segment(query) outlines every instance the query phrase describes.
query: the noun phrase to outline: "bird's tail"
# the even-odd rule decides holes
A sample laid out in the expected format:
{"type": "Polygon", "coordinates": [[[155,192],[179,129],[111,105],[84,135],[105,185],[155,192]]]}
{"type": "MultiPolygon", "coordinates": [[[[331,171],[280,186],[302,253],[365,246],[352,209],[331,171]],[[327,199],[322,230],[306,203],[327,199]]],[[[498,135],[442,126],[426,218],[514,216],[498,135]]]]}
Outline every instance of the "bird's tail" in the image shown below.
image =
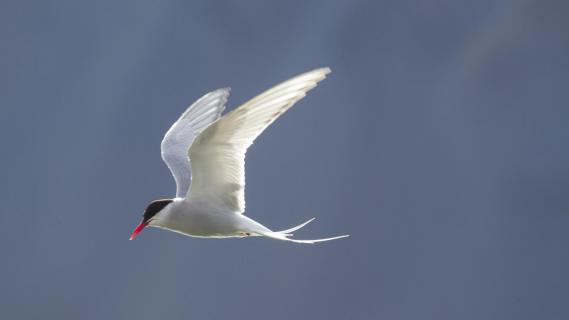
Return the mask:
{"type": "Polygon", "coordinates": [[[276,232],[287,236],[291,236],[293,235],[292,232],[296,231],[302,228],[311,222],[315,220],[315,218],[312,218],[307,221],[299,225],[285,230],[277,231],[276,232]]]}
{"type": "Polygon", "coordinates": [[[285,230],[279,231],[268,231],[260,232],[260,235],[270,238],[278,240],[287,241],[296,243],[313,244],[319,242],[323,242],[347,237],[350,235],[345,235],[326,238],[310,240],[306,240],[292,239],[289,237],[293,236],[292,232],[296,231],[307,225],[307,224],[311,222],[316,218],[313,218],[299,225],[285,230]]]}

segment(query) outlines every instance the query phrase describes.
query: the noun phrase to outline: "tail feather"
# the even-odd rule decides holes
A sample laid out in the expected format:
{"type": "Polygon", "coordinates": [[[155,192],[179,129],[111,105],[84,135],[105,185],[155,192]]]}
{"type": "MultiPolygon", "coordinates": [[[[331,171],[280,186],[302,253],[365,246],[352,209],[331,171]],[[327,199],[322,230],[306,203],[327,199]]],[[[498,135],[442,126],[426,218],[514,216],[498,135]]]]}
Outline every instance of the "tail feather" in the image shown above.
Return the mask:
{"type": "Polygon", "coordinates": [[[292,236],[293,234],[291,233],[300,229],[305,226],[311,222],[315,220],[315,218],[312,218],[307,221],[297,226],[284,230],[275,232],[282,234],[286,234],[288,236],[292,236]]]}
{"type": "Polygon", "coordinates": [[[289,238],[289,235],[276,232],[265,232],[267,233],[262,233],[261,235],[266,237],[278,240],[287,241],[296,243],[311,244],[322,242],[329,241],[342,238],[349,237],[349,235],[345,235],[326,238],[307,240],[293,239],[289,238]]]}
{"type": "Polygon", "coordinates": [[[300,229],[305,226],[316,218],[313,218],[299,225],[285,230],[273,232],[274,231],[263,231],[258,233],[259,235],[274,239],[283,241],[287,241],[296,243],[311,244],[339,239],[342,238],[349,237],[349,235],[344,235],[332,237],[318,239],[306,240],[295,239],[289,238],[293,235],[292,232],[300,229]]]}

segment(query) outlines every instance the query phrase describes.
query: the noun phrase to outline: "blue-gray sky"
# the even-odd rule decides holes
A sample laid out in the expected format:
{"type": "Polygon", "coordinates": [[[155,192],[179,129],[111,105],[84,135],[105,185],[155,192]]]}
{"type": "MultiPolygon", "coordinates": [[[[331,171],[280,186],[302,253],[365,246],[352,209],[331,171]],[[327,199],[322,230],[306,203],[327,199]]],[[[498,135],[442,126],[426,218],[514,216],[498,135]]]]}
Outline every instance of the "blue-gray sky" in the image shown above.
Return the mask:
{"type": "Polygon", "coordinates": [[[3,148],[0,170],[1,217],[0,314],[5,319],[500,319],[569,319],[569,151],[567,147],[569,108],[569,7],[566,1],[222,1],[7,1],[0,2],[0,135],[3,148]],[[331,66],[333,74],[258,139],[247,155],[247,214],[275,229],[290,227],[314,216],[318,219],[298,235],[304,238],[350,233],[353,237],[312,247],[262,239],[212,240],[189,238],[155,229],[146,230],[133,242],[127,240],[148,201],[173,195],[175,186],[159,154],[159,143],[168,127],[193,100],[216,88],[232,86],[229,110],[269,87],[296,74],[321,66],[331,66]]]}

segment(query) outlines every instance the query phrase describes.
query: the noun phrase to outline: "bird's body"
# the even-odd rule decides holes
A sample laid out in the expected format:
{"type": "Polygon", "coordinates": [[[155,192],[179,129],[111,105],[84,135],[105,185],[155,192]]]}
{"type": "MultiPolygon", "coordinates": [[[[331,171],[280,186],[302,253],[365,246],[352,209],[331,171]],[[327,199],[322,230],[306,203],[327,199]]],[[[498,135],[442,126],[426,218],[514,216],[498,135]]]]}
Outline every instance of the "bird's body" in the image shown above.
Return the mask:
{"type": "Polygon", "coordinates": [[[291,239],[292,233],[309,223],[312,219],[298,226],[282,231],[273,231],[245,215],[245,200],[244,196],[245,180],[244,162],[247,149],[260,134],[275,120],[299,100],[331,71],[327,68],[321,68],[298,76],[268,90],[227,114],[221,117],[229,92],[228,88],[221,89],[208,93],[189,107],[167,132],[161,144],[162,157],[172,173],[177,185],[176,198],[153,201],[147,208],[142,221],[132,234],[131,240],[146,226],[157,227],[190,236],[198,237],[217,238],[261,236],[300,243],[312,243],[336,239],[344,236],[313,240],[303,240],[291,239]]]}
{"type": "Polygon", "coordinates": [[[271,232],[270,230],[244,215],[215,207],[204,203],[194,203],[181,198],[176,198],[163,210],[165,211],[148,225],[196,237],[213,237],[217,238],[242,237],[263,232],[271,232]]]}

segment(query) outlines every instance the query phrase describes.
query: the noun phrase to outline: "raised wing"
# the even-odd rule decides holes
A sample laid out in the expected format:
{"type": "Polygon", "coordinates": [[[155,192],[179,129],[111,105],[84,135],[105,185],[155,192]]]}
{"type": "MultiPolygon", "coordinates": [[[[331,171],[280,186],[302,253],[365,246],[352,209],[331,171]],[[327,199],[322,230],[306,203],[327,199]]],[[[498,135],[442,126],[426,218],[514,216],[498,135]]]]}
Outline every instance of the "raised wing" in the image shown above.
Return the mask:
{"type": "Polygon", "coordinates": [[[330,68],[321,68],[300,75],[278,85],[262,93],[226,115],[203,131],[196,139],[189,150],[189,157],[194,168],[193,179],[187,198],[192,201],[202,201],[219,206],[223,206],[235,212],[243,213],[245,209],[244,189],[245,185],[245,173],[244,162],[246,151],[256,138],[275,120],[298,101],[305,96],[306,92],[315,87],[319,81],[323,80],[330,71],[330,68]]]}
{"type": "Polygon", "coordinates": [[[163,160],[170,170],[176,182],[177,189],[176,193],[176,197],[185,197],[188,191],[192,178],[190,163],[188,156],[188,150],[195,138],[205,129],[219,118],[224,109],[230,91],[229,87],[216,90],[205,95],[191,105],[170,128],[165,135],[161,143],[161,155],[163,160]]]}

